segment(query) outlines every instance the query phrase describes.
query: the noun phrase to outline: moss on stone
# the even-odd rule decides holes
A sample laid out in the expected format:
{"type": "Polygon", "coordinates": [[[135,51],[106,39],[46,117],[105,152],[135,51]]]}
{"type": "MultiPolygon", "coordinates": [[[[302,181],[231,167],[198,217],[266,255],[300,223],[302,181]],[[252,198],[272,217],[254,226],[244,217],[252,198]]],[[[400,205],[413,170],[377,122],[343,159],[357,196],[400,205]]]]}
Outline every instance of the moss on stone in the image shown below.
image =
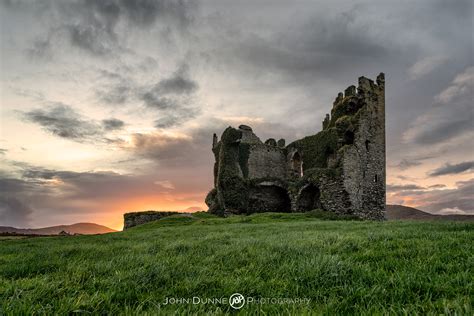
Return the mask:
{"type": "Polygon", "coordinates": [[[306,137],[291,144],[295,146],[302,155],[304,160],[303,169],[305,173],[307,169],[317,168],[327,168],[327,161],[330,155],[334,154],[338,148],[338,136],[336,128],[329,128],[320,132],[315,135],[306,137]]]}
{"type": "Polygon", "coordinates": [[[248,200],[248,187],[246,183],[242,178],[233,176],[234,177],[227,177],[223,178],[220,182],[220,186],[223,197],[225,201],[225,209],[233,209],[242,211],[246,211],[248,200]]]}
{"type": "Polygon", "coordinates": [[[225,209],[245,210],[247,206],[248,194],[248,189],[246,183],[242,177],[242,171],[240,161],[240,153],[239,149],[242,144],[238,141],[242,138],[242,132],[229,126],[222,135],[221,140],[221,146],[219,156],[219,165],[220,167],[218,175],[218,189],[222,194],[222,199],[223,205],[219,205],[220,208],[225,209]]]}
{"type": "Polygon", "coordinates": [[[331,119],[329,125],[329,127],[334,127],[336,123],[337,120],[342,117],[348,115],[352,116],[353,115],[358,111],[361,106],[357,97],[355,96],[348,96],[350,97],[345,97],[340,101],[336,103],[331,111],[331,119]]]}
{"type": "Polygon", "coordinates": [[[336,178],[342,175],[342,171],[343,172],[341,168],[315,168],[308,170],[305,174],[303,178],[304,181],[310,182],[316,184],[324,177],[331,178],[336,178]]]}
{"type": "Polygon", "coordinates": [[[236,142],[240,140],[242,136],[242,131],[236,129],[229,126],[223,133],[221,138],[221,142],[224,144],[231,144],[236,142]]]}

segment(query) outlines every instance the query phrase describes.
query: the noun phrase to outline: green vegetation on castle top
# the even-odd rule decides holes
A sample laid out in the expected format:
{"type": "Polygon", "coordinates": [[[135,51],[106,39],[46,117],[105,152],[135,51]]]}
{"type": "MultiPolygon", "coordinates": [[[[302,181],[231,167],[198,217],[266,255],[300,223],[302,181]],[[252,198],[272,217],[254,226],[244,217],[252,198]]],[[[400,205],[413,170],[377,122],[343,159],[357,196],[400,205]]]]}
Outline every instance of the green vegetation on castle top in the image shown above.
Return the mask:
{"type": "Polygon", "coordinates": [[[327,168],[327,158],[336,151],[338,147],[338,136],[336,128],[328,128],[314,135],[305,137],[303,139],[293,142],[290,146],[296,147],[302,154],[304,158],[304,162],[303,166],[304,170],[315,168],[327,168]]]}

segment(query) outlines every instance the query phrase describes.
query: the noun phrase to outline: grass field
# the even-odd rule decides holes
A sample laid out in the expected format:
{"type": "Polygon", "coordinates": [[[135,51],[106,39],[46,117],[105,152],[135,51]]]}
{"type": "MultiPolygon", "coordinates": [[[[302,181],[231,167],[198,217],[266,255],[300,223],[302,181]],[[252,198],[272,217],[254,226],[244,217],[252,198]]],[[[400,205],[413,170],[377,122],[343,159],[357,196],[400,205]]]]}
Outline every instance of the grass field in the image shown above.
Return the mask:
{"type": "Polygon", "coordinates": [[[225,299],[204,304],[204,300],[226,298],[237,291],[247,297],[247,304],[238,312],[242,313],[325,314],[472,314],[473,297],[474,235],[474,224],[447,222],[373,222],[322,220],[320,214],[259,214],[247,217],[217,218],[202,213],[191,217],[167,218],[122,232],[93,236],[49,237],[0,241],[0,314],[68,313],[152,314],[235,313],[225,299]],[[171,298],[188,298],[199,297],[201,303],[163,304],[171,298]],[[285,299],[310,298],[309,304],[285,301],[285,299]]]}

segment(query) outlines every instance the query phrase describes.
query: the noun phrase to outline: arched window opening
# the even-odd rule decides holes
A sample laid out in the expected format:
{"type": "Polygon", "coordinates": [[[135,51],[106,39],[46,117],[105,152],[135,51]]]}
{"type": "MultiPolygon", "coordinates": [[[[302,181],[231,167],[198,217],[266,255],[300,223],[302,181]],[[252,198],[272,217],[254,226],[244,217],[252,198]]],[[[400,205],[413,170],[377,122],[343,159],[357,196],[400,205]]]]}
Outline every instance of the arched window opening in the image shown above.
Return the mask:
{"type": "Polygon", "coordinates": [[[303,188],[299,195],[297,202],[297,207],[298,211],[307,212],[316,209],[322,209],[320,198],[320,191],[318,187],[312,184],[310,184],[303,188]]]}
{"type": "Polygon", "coordinates": [[[367,140],[365,141],[365,145],[367,152],[369,149],[369,142],[370,144],[369,140],[367,140]]]}
{"type": "Polygon", "coordinates": [[[378,178],[377,173],[374,177],[374,182],[377,183],[378,182],[378,178]]]}
{"type": "Polygon", "coordinates": [[[291,201],[287,191],[279,186],[273,185],[259,185],[251,189],[249,197],[249,201],[247,213],[249,214],[253,213],[268,212],[291,212],[291,201]]]}

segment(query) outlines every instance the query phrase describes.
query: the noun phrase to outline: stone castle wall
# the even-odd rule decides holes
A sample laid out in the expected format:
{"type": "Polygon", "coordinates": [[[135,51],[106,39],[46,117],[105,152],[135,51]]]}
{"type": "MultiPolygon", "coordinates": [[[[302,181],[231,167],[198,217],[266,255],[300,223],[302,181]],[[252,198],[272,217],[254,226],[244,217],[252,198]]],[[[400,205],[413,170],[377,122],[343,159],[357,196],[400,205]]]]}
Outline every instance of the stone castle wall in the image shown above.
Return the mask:
{"type": "Polygon", "coordinates": [[[285,178],[287,173],[286,158],[284,149],[277,147],[263,144],[251,145],[248,161],[248,167],[249,171],[248,176],[249,179],[267,178],[285,178]]]}
{"type": "Polygon", "coordinates": [[[296,141],[285,147],[285,141],[270,139],[263,143],[248,126],[242,125],[237,129],[229,127],[223,132],[220,142],[215,134],[213,141],[213,151],[215,156],[214,179],[215,187],[208,195],[206,199],[210,212],[221,215],[232,214],[245,214],[268,211],[299,212],[318,208],[342,214],[352,214],[361,218],[374,219],[382,219],[385,208],[385,89],[384,75],[380,74],[375,82],[364,77],[359,78],[358,88],[351,86],[337,96],[332,109],[323,122],[323,131],[296,141]]]}
{"type": "Polygon", "coordinates": [[[178,212],[170,212],[150,211],[146,211],[144,212],[132,212],[124,214],[124,230],[139,225],[144,224],[148,222],[155,221],[168,216],[182,214],[178,212]]]}

